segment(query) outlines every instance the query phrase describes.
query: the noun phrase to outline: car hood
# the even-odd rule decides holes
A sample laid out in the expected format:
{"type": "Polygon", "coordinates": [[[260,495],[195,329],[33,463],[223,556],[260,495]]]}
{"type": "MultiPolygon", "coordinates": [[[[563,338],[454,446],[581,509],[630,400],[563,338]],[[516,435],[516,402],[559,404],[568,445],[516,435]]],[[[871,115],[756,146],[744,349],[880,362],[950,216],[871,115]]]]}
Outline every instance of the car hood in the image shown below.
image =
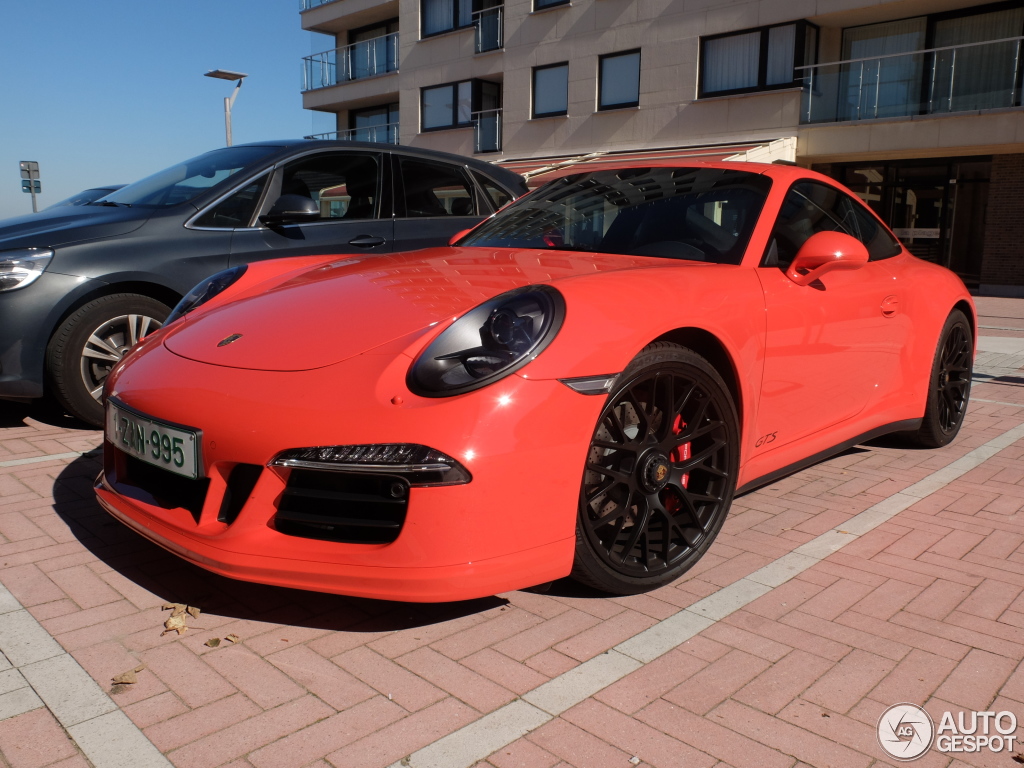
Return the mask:
{"type": "Polygon", "coordinates": [[[167,349],[182,357],[219,366],[278,371],[306,370],[327,366],[374,349],[386,343],[451,320],[488,299],[519,286],[560,281],[597,273],[685,264],[657,258],[563,252],[482,248],[436,248],[404,254],[353,258],[342,257],[276,283],[265,283],[248,292],[253,294],[170,326],[163,342],[167,349]]]}
{"type": "Polygon", "coordinates": [[[65,206],[33,214],[0,221],[0,250],[28,247],[54,248],[84,241],[119,236],[137,229],[150,217],[151,209],[86,205],[82,206],[65,206]]]}

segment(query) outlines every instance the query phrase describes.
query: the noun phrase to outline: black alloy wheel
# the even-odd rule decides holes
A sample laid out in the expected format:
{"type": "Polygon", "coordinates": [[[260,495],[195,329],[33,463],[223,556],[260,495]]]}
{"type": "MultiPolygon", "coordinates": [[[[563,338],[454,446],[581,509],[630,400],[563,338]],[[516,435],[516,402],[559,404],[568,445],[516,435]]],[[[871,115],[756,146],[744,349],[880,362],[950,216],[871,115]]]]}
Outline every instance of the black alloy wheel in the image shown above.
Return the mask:
{"type": "Polygon", "coordinates": [[[704,358],[678,345],[661,342],[646,347],[620,376],[601,413],[588,450],[579,503],[574,578],[601,590],[618,594],[635,594],[669,583],[694,565],[710,546],[725,520],[736,486],[738,466],[738,421],[729,391],[717,372],[704,358]]]}
{"type": "Polygon", "coordinates": [[[959,310],[954,310],[948,317],[940,335],[930,374],[925,414],[920,428],[914,436],[916,441],[926,447],[937,448],[948,444],[956,437],[963,422],[969,401],[973,367],[973,335],[966,316],[959,310]]]}

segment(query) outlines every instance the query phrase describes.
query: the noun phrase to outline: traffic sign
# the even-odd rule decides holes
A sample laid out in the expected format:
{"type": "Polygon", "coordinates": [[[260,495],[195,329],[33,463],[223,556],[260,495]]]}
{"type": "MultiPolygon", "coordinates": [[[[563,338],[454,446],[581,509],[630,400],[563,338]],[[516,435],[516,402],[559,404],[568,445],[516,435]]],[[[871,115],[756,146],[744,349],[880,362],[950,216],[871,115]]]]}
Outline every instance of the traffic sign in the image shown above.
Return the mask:
{"type": "Polygon", "coordinates": [[[39,167],[39,163],[35,161],[20,161],[19,166],[20,164],[21,177],[24,179],[40,179],[39,167]]]}
{"type": "Polygon", "coordinates": [[[38,194],[41,193],[41,180],[36,180],[22,179],[22,191],[25,193],[34,193],[38,194]]]}

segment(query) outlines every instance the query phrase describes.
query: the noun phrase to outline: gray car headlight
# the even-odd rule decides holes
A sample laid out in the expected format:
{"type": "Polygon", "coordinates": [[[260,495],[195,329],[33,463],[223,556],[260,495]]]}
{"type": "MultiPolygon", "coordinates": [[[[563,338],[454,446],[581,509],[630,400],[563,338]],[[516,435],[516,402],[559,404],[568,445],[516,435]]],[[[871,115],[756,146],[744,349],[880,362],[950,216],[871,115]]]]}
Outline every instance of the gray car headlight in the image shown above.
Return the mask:
{"type": "Polygon", "coordinates": [[[31,248],[0,251],[0,292],[13,290],[26,287],[39,278],[52,259],[54,253],[51,249],[31,248]]]}
{"type": "Polygon", "coordinates": [[[422,352],[409,370],[407,384],[412,392],[425,397],[443,397],[465,393],[488,385],[518,370],[542,352],[557,335],[565,316],[565,302],[559,291],[548,285],[532,285],[510,291],[488,300],[460,317],[447,328],[422,352]]]}

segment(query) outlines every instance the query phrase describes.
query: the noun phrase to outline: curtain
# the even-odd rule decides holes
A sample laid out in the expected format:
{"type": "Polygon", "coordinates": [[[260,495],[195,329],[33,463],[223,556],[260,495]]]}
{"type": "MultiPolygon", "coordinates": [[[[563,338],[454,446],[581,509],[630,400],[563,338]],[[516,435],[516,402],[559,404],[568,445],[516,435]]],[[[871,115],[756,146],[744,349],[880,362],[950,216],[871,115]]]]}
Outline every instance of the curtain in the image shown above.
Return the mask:
{"type": "Polygon", "coordinates": [[[840,120],[880,118],[917,114],[920,110],[924,55],[889,56],[893,54],[917,52],[924,49],[927,21],[924,16],[909,19],[846,29],[843,34],[843,59],[865,59],[843,66],[840,75],[840,120]]]}
{"type": "Polygon", "coordinates": [[[454,0],[422,0],[423,4],[422,25],[422,35],[428,35],[434,34],[452,29],[454,14],[454,0]]]}
{"type": "MultiPolygon", "coordinates": [[[[935,52],[935,75],[930,97],[931,110],[936,112],[973,110],[1012,106],[1016,103],[1015,76],[1018,41],[1006,42],[935,52]]],[[[935,24],[935,47],[956,46],[1020,36],[1024,25],[1024,7],[1005,10],[940,21],[935,24]]]]}
{"type": "Polygon", "coordinates": [[[757,87],[758,81],[761,31],[718,38],[705,41],[703,57],[703,92],[708,93],[743,88],[757,87]]]}
{"type": "Polygon", "coordinates": [[[796,25],[786,25],[768,29],[768,36],[767,85],[778,85],[792,82],[794,78],[794,68],[796,36],[796,25]]]}

